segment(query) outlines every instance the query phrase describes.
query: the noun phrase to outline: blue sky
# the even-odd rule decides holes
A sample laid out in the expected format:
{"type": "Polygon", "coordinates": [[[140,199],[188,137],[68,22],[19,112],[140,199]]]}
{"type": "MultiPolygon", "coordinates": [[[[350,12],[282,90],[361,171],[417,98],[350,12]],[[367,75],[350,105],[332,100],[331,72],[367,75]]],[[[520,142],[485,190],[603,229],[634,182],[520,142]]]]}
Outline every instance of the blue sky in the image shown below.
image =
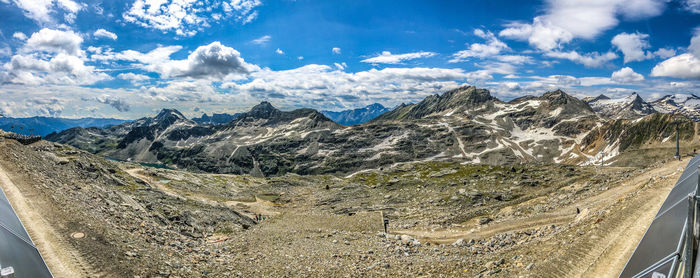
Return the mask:
{"type": "Polygon", "coordinates": [[[177,108],[188,116],[199,115],[203,112],[240,112],[265,99],[282,109],[305,107],[334,110],[360,107],[376,102],[389,106],[418,101],[426,96],[467,84],[490,89],[493,95],[505,100],[524,95],[537,95],[560,88],[577,96],[597,95],[622,96],[636,91],[649,100],[671,93],[696,93],[700,87],[700,0],[612,0],[484,1],[376,1],[154,0],[104,1],[64,0],[0,0],[0,113],[15,117],[42,115],[73,117],[102,117],[135,118],[150,115],[165,107],[177,108]]]}

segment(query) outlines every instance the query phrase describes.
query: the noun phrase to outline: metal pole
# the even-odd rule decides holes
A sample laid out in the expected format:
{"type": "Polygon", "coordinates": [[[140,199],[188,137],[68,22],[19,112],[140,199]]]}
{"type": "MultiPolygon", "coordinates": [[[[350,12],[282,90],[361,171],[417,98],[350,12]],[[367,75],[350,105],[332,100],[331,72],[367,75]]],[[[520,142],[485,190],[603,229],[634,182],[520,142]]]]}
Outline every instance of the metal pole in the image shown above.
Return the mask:
{"type": "Polygon", "coordinates": [[[686,239],[685,245],[684,256],[683,254],[684,270],[683,277],[687,278],[691,278],[693,273],[694,253],[694,233],[693,229],[694,227],[695,201],[695,194],[689,194],[688,199],[688,217],[686,222],[685,241],[686,239]]]}
{"type": "Polygon", "coordinates": [[[677,156],[678,160],[682,160],[681,159],[679,151],[679,131],[678,122],[676,122],[676,158],[677,156]]]}

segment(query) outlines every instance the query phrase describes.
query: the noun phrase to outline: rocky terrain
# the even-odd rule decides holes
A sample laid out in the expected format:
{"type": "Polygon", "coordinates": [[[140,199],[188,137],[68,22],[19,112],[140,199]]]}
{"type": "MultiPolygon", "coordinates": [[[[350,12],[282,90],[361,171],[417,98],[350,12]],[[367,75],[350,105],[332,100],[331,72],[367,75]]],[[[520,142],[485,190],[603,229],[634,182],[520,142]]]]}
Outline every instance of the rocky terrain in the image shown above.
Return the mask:
{"type": "Polygon", "coordinates": [[[364,123],[374,119],[375,118],[384,113],[391,111],[391,109],[387,108],[380,104],[376,103],[369,105],[362,108],[340,111],[320,111],[324,115],[337,123],[344,125],[355,125],[364,123]]]}
{"type": "Polygon", "coordinates": [[[676,94],[674,95],[667,95],[659,99],[652,102],[654,109],[662,113],[676,113],[681,114],[696,121],[700,121],[700,97],[696,96],[693,94],[676,94]]]}
{"type": "Polygon", "coordinates": [[[48,140],[67,144],[115,159],[164,164],[174,168],[216,173],[249,174],[256,176],[274,176],[292,172],[300,174],[346,173],[412,161],[450,161],[464,163],[500,165],[526,162],[582,164],[596,163],[602,160],[609,164],[614,163],[617,155],[628,148],[667,140],[675,131],[675,122],[679,122],[685,140],[692,140],[696,137],[695,125],[691,120],[682,116],[674,118],[668,115],[654,114],[635,119],[610,119],[597,114],[589,104],[561,91],[548,92],[538,97],[528,96],[504,102],[494,97],[486,90],[468,86],[437,95],[433,95],[418,103],[400,106],[365,124],[345,127],[334,122],[315,110],[309,109],[281,111],[264,102],[241,114],[228,124],[216,126],[199,124],[187,119],[175,110],[165,109],[156,116],[105,129],[75,128],[47,136],[48,140]]]}
{"type": "Polygon", "coordinates": [[[651,105],[643,100],[640,96],[635,93],[633,93],[626,97],[617,99],[612,99],[604,95],[600,95],[587,101],[587,102],[595,112],[602,116],[614,119],[635,119],[647,115],[655,113],[657,111],[651,105]]]}
{"type": "MultiPolygon", "coordinates": [[[[643,166],[619,167],[578,166],[555,164],[475,165],[433,161],[404,163],[345,175],[299,175],[291,173],[276,177],[262,178],[249,175],[202,174],[177,170],[144,167],[134,163],[109,161],[69,146],[44,141],[26,146],[0,138],[0,174],[4,171],[28,202],[28,209],[39,212],[42,220],[52,231],[38,247],[55,244],[55,252],[71,254],[52,260],[77,270],[76,276],[141,277],[240,277],[263,276],[347,277],[484,276],[581,276],[598,277],[619,271],[645,229],[686,162],[662,160],[673,152],[671,142],[642,147],[647,155],[659,155],[643,166]],[[389,219],[388,233],[383,233],[382,218],[389,219]],[[614,255],[604,250],[619,250],[614,255]]],[[[35,220],[22,219],[32,236],[48,232],[36,229],[35,220]]],[[[683,145],[684,155],[695,145],[683,145]]],[[[636,156],[625,151],[620,157],[636,156]]]]}

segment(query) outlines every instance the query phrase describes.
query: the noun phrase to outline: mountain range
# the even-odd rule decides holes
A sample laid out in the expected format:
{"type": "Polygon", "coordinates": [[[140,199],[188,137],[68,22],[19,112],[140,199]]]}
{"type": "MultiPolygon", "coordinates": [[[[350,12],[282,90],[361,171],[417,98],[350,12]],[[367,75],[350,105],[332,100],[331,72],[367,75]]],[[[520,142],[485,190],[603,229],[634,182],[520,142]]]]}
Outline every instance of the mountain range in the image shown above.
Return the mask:
{"type": "Polygon", "coordinates": [[[646,102],[636,93],[633,93],[625,97],[612,99],[602,94],[594,98],[586,101],[594,111],[600,115],[614,119],[634,119],[643,116],[655,113],[656,111],[652,105],[646,102]]]}
{"type": "Polygon", "coordinates": [[[230,122],[234,119],[240,115],[240,113],[229,114],[227,113],[213,113],[212,116],[209,116],[205,113],[203,113],[201,117],[197,118],[192,118],[192,121],[202,124],[211,124],[216,125],[225,124],[230,122]]]}
{"type": "Polygon", "coordinates": [[[319,111],[324,115],[337,123],[344,125],[355,125],[364,123],[369,121],[391,110],[378,103],[373,104],[369,105],[362,108],[353,109],[341,111],[319,111]]]}
{"type": "Polygon", "coordinates": [[[28,135],[30,134],[44,136],[50,133],[60,131],[74,127],[103,127],[121,124],[128,121],[126,120],[107,118],[84,118],[74,119],[54,117],[46,117],[38,116],[36,117],[20,118],[4,117],[0,117],[0,129],[17,133],[28,135]]]}
{"type": "Polygon", "coordinates": [[[416,161],[456,161],[466,163],[502,164],[532,162],[582,164],[597,163],[602,157],[609,165],[621,151],[650,142],[663,142],[675,133],[674,119],[678,121],[683,141],[693,139],[695,124],[686,117],[655,113],[633,119],[613,119],[596,113],[589,103],[559,90],[545,93],[541,96],[527,96],[505,102],[493,97],[489,91],[472,87],[462,87],[442,94],[429,96],[419,103],[400,106],[364,124],[349,126],[340,125],[314,109],[279,110],[267,102],[263,102],[224,125],[202,125],[186,118],[176,110],[164,109],[158,115],[107,128],[73,128],[46,136],[47,140],[68,144],[115,159],[165,164],[174,167],[206,172],[248,174],[259,176],[279,175],[290,172],[302,174],[323,173],[348,173],[398,163],[416,161]]]}
{"type": "Polygon", "coordinates": [[[655,101],[651,102],[655,110],[661,113],[675,113],[682,114],[696,121],[700,121],[700,97],[693,94],[676,94],[672,95],[667,95],[655,101]]]}

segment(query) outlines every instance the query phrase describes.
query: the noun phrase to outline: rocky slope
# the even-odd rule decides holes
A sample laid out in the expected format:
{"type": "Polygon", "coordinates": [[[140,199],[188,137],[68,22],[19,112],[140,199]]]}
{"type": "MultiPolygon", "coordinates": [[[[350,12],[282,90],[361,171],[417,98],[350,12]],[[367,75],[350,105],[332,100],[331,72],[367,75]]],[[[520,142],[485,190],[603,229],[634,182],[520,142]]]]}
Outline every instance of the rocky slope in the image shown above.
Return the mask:
{"type": "Polygon", "coordinates": [[[344,125],[355,125],[364,123],[369,121],[387,112],[391,111],[391,109],[387,108],[380,104],[376,103],[364,107],[356,109],[340,111],[321,111],[322,114],[331,119],[337,123],[344,125]]]}
{"type": "MultiPolygon", "coordinates": [[[[302,174],[325,173],[346,173],[375,168],[402,162],[421,161],[452,161],[468,163],[504,164],[530,162],[583,164],[596,162],[602,158],[609,163],[622,151],[630,147],[666,140],[674,130],[671,118],[654,114],[634,120],[621,119],[613,120],[597,115],[589,104],[559,90],[536,97],[530,96],[504,102],[490,95],[489,91],[470,87],[464,87],[438,95],[431,96],[416,104],[403,105],[365,124],[345,127],[334,122],[315,110],[307,109],[280,111],[265,101],[227,124],[218,126],[201,125],[188,120],[175,110],[164,110],[157,116],[106,129],[74,129],[47,137],[47,139],[76,146],[116,159],[165,164],[175,167],[207,172],[245,174],[260,176],[280,175],[290,172],[302,174]]],[[[685,118],[682,128],[687,140],[695,138],[694,124],[685,118]]]]}
{"type": "Polygon", "coordinates": [[[667,95],[651,103],[656,110],[662,113],[678,113],[686,116],[696,121],[700,121],[700,97],[696,96],[693,94],[677,94],[673,95],[667,95]]]}
{"type": "Polygon", "coordinates": [[[654,107],[643,100],[640,96],[635,93],[633,93],[624,98],[612,99],[604,95],[602,95],[587,101],[587,102],[595,112],[605,117],[616,119],[634,119],[655,113],[654,107]]]}

